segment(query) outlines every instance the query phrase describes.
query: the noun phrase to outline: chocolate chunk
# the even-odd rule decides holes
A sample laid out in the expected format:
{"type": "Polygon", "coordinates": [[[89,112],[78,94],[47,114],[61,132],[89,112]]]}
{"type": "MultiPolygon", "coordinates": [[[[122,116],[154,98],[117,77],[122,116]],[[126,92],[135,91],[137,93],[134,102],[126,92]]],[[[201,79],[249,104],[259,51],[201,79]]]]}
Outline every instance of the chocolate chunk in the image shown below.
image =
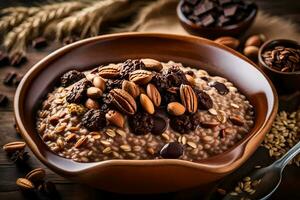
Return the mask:
{"type": "Polygon", "coordinates": [[[32,46],[35,48],[40,49],[38,48],[43,48],[47,46],[47,42],[45,38],[43,37],[39,37],[35,39],[32,41],[32,46]]]}
{"type": "Polygon", "coordinates": [[[232,6],[225,7],[224,10],[224,16],[229,17],[230,17],[236,14],[238,7],[237,5],[230,5],[232,6]]]}
{"type": "Polygon", "coordinates": [[[198,1],[199,0],[185,0],[185,2],[191,4],[192,5],[196,5],[198,1]]]}
{"type": "Polygon", "coordinates": [[[5,94],[0,94],[0,106],[5,106],[7,104],[8,100],[7,96],[3,95],[5,94]]]}
{"type": "Polygon", "coordinates": [[[12,85],[14,80],[17,76],[18,75],[14,72],[8,72],[5,77],[3,81],[3,84],[9,86],[11,86],[12,85]]]}
{"type": "Polygon", "coordinates": [[[9,61],[12,66],[18,66],[26,62],[27,60],[27,59],[24,53],[20,52],[16,52],[14,53],[10,56],[9,61]]]}
{"type": "Polygon", "coordinates": [[[154,118],[153,116],[154,124],[154,125],[151,131],[151,133],[155,135],[159,135],[163,133],[166,129],[167,127],[167,123],[165,119],[159,116],[155,116],[154,118]]]}
{"type": "Polygon", "coordinates": [[[202,18],[201,17],[200,25],[207,27],[213,24],[215,21],[212,15],[210,14],[207,15],[202,18]]]}
{"type": "Polygon", "coordinates": [[[214,6],[213,2],[207,1],[203,2],[205,3],[201,3],[196,6],[194,10],[194,15],[198,16],[206,13],[214,8],[214,6]]]}
{"type": "Polygon", "coordinates": [[[160,151],[160,155],[164,158],[171,159],[176,159],[180,157],[183,153],[183,149],[184,150],[182,146],[177,142],[170,142],[172,143],[168,143],[164,145],[160,151]]]}
{"type": "Polygon", "coordinates": [[[210,86],[215,88],[218,92],[218,93],[222,95],[226,95],[229,91],[227,87],[222,83],[216,81],[214,82],[210,82],[209,85],[210,86]]]}
{"type": "Polygon", "coordinates": [[[9,64],[9,59],[7,54],[1,51],[0,52],[0,66],[4,66],[9,64]]]}
{"type": "Polygon", "coordinates": [[[220,17],[219,15],[218,21],[218,25],[221,26],[228,25],[230,21],[231,20],[223,15],[221,15],[220,17]]]}

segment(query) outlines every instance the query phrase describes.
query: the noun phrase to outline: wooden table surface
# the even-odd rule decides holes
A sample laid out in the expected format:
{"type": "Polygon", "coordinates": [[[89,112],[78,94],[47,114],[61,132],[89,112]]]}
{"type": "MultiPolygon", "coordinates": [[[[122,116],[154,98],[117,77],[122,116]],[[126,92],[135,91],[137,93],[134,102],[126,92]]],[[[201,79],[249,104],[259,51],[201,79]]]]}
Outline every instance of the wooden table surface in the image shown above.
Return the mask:
{"type": "MultiPolygon", "coordinates": [[[[16,178],[24,176],[31,168],[40,167],[44,167],[32,154],[29,149],[26,150],[30,152],[31,157],[28,161],[26,165],[17,165],[13,163],[7,158],[6,153],[0,149],[0,200],[13,199],[73,199],[71,200],[100,199],[172,199],[176,200],[183,199],[203,199],[206,193],[199,188],[173,193],[154,195],[122,195],[94,189],[87,186],[74,183],[62,177],[47,169],[47,180],[53,181],[56,185],[59,194],[55,197],[48,197],[37,194],[32,194],[22,193],[15,184],[16,178]]],[[[17,140],[21,140],[21,138],[16,132],[14,128],[14,124],[12,102],[15,90],[15,87],[7,87],[2,84],[5,74],[10,71],[14,71],[24,73],[34,64],[42,58],[57,48],[51,46],[39,51],[31,49],[28,55],[29,61],[20,67],[11,67],[13,66],[0,67],[0,91],[9,97],[9,105],[5,107],[0,107],[0,147],[6,143],[17,140]]],[[[279,15],[288,19],[294,20],[300,26],[300,0],[267,0],[265,1],[256,1],[261,9],[265,10],[275,15],[279,15]]],[[[284,198],[287,200],[300,199],[300,195],[299,191],[300,185],[300,168],[290,164],[284,172],[283,181],[279,188],[271,198],[280,200],[284,198]]],[[[267,153],[261,146],[254,155],[231,177],[237,177],[252,169],[256,165],[265,166],[273,161],[268,157],[267,153]]],[[[1,1],[0,6],[3,7],[16,5],[16,1],[11,1],[7,2],[1,1]]],[[[23,0],[18,2],[28,2],[23,0]]]]}

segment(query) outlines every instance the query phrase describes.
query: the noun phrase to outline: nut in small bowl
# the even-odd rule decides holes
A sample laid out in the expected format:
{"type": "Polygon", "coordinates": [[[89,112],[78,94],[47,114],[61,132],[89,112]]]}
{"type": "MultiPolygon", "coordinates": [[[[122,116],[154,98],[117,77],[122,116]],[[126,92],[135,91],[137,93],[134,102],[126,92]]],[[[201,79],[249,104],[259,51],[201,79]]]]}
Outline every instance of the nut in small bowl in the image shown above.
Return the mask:
{"type": "Polygon", "coordinates": [[[256,4],[250,2],[238,1],[213,1],[209,0],[201,1],[193,1],[181,0],[177,7],[177,15],[184,29],[190,33],[196,35],[212,39],[223,36],[231,36],[235,37],[239,36],[243,33],[250,27],[254,20],[256,16],[258,8],[256,4]]]}
{"type": "Polygon", "coordinates": [[[275,40],[270,40],[264,43],[261,47],[259,51],[258,57],[259,65],[272,81],[276,88],[279,94],[287,94],[295,92],[300,90],[300,44],[295,41],[284,39],[277,39],[275,40]]]}

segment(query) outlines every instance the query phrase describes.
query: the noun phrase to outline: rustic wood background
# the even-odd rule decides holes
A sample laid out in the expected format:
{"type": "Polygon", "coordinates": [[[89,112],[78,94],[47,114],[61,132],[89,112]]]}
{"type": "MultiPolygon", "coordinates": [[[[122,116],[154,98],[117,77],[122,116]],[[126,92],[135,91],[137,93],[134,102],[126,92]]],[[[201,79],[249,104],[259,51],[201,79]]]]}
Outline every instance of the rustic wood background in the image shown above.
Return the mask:
{"type": "MultiPolygon", "coordinates": [[[[79,199],[83,200],[88,199],[149,199],[153,200],[158,199],[172,199],[176,200],[185,199],[203,199],[206,193],[197,188],[182,192],[154,195],[122,195],[94,189],[87,186],[74,183],[62,177],[47,169],[47,180],[51,181],[55,183],[58,191],[58,195],[51,197],[44,196],[37,193],[25,193],[20,191],[16,185],[15,182],[18,177],[23,177],[32,168],[44,166],[32,155],[29,149],[26,150],[30,152],[31,157],[26,165],[16,165],[7,158],[6,153],[0,148],[0,200],[15,199],[70,199],[74,200],[79,199]]],[[[33,49],[29,49],[29,62],[19,67],[14,67],[10,66],[0,67],[0,92],[9,97],[9,105],[5,107],[0,107],[0,147],[2,147],[5,143],[17,140],[21,140],[21,138],[16,132],[14,128],[14,124],[12,102],[16,87],[7,87],[2,84],[5,74],[10,71],[14,71],[24,73],[34,64],[42,58],[57,48],[57,45],[52,45],[42,50],[37,51],[33,49]]],[[[261,1],[255,0],[260,8],[272,14],[280,16],[297,22],[300,28],[300,0],[269,0],[261,1]]],[[[271,199],[280,200],[284,198],[289,200],[300,199],[299,186],[300,188],[300,169],[294,165],[290,165],[284,172],[283,182],[271,199]]],[[[257,165],[265,166],[273,161],[268,157],[267,153],[263,148],[259,148],[252,158],[232,176],[236,179],[257,165]]],[[[0,1],[0,8],[19,5],[29,5],[33,1],[20,0],[16,1],[0,1]]]]}

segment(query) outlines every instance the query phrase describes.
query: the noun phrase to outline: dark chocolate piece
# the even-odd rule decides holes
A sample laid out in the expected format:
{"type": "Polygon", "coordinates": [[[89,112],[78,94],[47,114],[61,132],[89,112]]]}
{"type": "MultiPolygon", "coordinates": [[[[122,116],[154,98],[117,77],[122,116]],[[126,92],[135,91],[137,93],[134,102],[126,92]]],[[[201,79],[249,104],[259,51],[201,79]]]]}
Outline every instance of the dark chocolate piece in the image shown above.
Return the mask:
{"type": "Polygon", "coordinates": [[[1,51],[0,52],[0,66],[4,66],[9,64],[9,62],[8,55],[5,53],[1,51]]]}
{"type": "Polygon", "coordinates": [[[210,15],[208,15],[201,19],[201,25],[205,26],[206,27],[210,26],[211,25],[215,22],[214,17],[213,19],[212,15],[208,14],[210,15]]]}
{"type": "Polygon", "coordinates": [[[43,37],[39,37],[37,38],[32,41],[32,45],[33,47],[39,49],[37,48],[42,48],[46,47],[48,43],[47,42],[45,38],[43,37]]]}
{"type": "Polygon", "coordinates": [[[194,10],[194,15],[198,16],[206,13],[214,8],[214,4],[213,3],[209,1],[205,1],[204,3],[201,3],[196,6],[194,10]]]}
{"type": "Polygon", "coordinates": [[[237,12],[238,6],[236,5],[232,5],[224,8],[224,16],[229,17],[234,16],[237,12]]]}
{"type": "Polygon", "coordinates": [[[9,86],[10,86],[14,83],[13,82],[17,75],[15,72],[8,72],[5,77],[3,81],[3,84],[9,86]]]}
{"type": "Polygon", "coordinates": [[[0,93],[0,106],[5,106],[7,104],[8,100],[7,96],[3,94],[0,93]]]}
{"type": "Polygon", "coordinates": [[[183,147],[177,142],[172,142],[170,143],[166,143],[168,144],[164,145],[160,151],[160,155],[164,158],[171,159],[176,159],[180,157],[183,153],[183,147]]]}

